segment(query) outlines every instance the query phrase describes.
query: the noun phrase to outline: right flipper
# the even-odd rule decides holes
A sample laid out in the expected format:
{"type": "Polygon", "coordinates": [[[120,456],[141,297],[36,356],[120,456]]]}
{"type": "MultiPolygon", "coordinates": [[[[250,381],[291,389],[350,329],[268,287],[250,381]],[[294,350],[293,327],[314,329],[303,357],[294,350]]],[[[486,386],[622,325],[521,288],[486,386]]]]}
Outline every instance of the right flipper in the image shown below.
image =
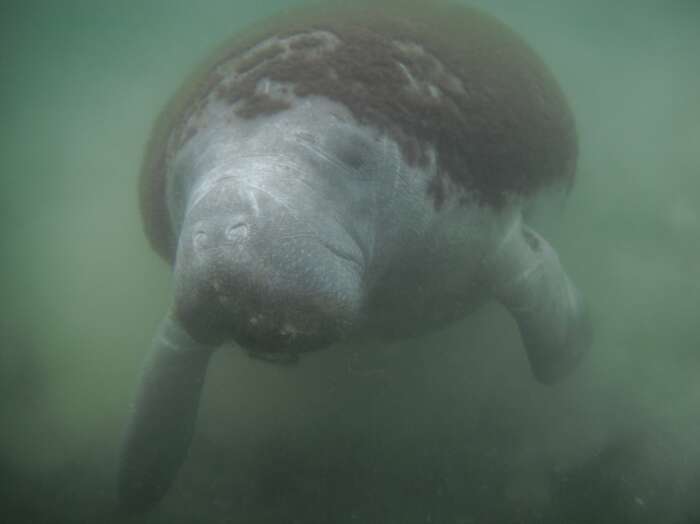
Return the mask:
{"type": "Polygon", "coordinates": [[[146,363],[131,417],[125,432],[118,474],[118,491],[120,506],[128,512],[138,512],[147,510],[157,502],[168,489],[185,457],[191,441],[200,396],[207,367],[213,348],[199,344],[169,315],[162,323],[155,337],[152,349],[146,363]]]}

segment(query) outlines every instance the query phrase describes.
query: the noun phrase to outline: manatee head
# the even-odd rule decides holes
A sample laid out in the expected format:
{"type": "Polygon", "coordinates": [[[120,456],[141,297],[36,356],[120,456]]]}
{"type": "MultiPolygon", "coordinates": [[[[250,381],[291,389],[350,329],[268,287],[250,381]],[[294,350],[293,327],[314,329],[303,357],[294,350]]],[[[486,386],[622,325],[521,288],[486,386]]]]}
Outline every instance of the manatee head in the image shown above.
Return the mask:
{"type": "Polygon", "coordinates": [[[376,172],[383,156],[381,141],[367,129],[325,111],[329,102],[313,101],[277,115],[264,116],[253,122],[240,121],[233,127],[213,125],[190,143],[172,181],[173,186],[171,207],[180,213],[174,269],[174,314],[188,332],[200,342],[216,343],[231,339],[254,354],[293,353],[321,348],[348,335],[361,319],[374,238],[376,185],[382,178],[376,172]]]}

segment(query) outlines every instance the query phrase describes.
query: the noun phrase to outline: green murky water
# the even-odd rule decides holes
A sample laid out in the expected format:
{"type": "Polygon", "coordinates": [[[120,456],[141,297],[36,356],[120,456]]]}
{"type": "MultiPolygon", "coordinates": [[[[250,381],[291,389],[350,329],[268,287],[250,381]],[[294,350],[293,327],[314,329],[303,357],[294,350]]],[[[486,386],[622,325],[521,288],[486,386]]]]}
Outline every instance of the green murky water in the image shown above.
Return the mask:
{"type": "MultiPolygon", "coordinates": [[[[231,352],[216,355],[205,391],[195,443],[177,482],[158,509],[134,522],[513,523],[700,523],[700,103],[700,2],[603,2],[486,0],[478,2],[522,33],[553,68],[568,95],[578,119],[582,147],[578,181],[563,213],[541,226],[592,305],[596,324],[596,346],[574,377],[553,389],[532,380],[513,322],[495,305],[438,336],[389,347],[343,348],[309,357],[296,368],[273,368],[231,352]]],[[[136,199],[136,174],[152,120],[180,80],[213,45],[285,2],[152,0],[147,2],[9,1],[0,8],[1,107],[0,148],[2,234],[0,245],[0,522],[122,522],[113,512],[116,451],[142,358],[170,295],[168,269],[148,248],[140,229],[136,199]]]]}

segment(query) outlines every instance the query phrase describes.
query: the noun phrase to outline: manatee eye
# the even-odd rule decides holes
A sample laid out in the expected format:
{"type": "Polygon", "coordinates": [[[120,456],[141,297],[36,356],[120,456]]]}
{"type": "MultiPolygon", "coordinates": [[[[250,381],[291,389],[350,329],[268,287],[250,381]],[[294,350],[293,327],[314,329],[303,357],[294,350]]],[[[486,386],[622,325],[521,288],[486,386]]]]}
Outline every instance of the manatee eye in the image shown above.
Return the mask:
{"type": "Polygon", "coordinates": [[[370,162],[371,152],[373,145],[370,141],[363,137],[358,135],[351,135],[338,141],[335,149],[338,159],[350,168],[356,170],[361,170],[370,162]]]}

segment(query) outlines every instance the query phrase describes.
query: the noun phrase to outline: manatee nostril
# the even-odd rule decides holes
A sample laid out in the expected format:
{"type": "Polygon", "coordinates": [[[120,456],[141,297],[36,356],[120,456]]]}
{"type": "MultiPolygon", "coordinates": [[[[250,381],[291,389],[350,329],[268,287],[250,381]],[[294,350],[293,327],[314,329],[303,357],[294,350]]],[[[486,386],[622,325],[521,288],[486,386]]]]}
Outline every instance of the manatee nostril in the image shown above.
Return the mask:
{"type": "Polygon", "coordinates": [[[237,222],[237,223],[230,225],[226,230],[225,234],[227,239],[231,241],[238,241],[246,237],[248,229],[246,225],[241,222],[237,222]]]}
{"type": "Polygon", "coordinates": [[[206,232],[202,231],[199,231],[195,233],[193,241],[195,249],[199,250],[206,249],[208,242],[208,236],[206,232]]]}

